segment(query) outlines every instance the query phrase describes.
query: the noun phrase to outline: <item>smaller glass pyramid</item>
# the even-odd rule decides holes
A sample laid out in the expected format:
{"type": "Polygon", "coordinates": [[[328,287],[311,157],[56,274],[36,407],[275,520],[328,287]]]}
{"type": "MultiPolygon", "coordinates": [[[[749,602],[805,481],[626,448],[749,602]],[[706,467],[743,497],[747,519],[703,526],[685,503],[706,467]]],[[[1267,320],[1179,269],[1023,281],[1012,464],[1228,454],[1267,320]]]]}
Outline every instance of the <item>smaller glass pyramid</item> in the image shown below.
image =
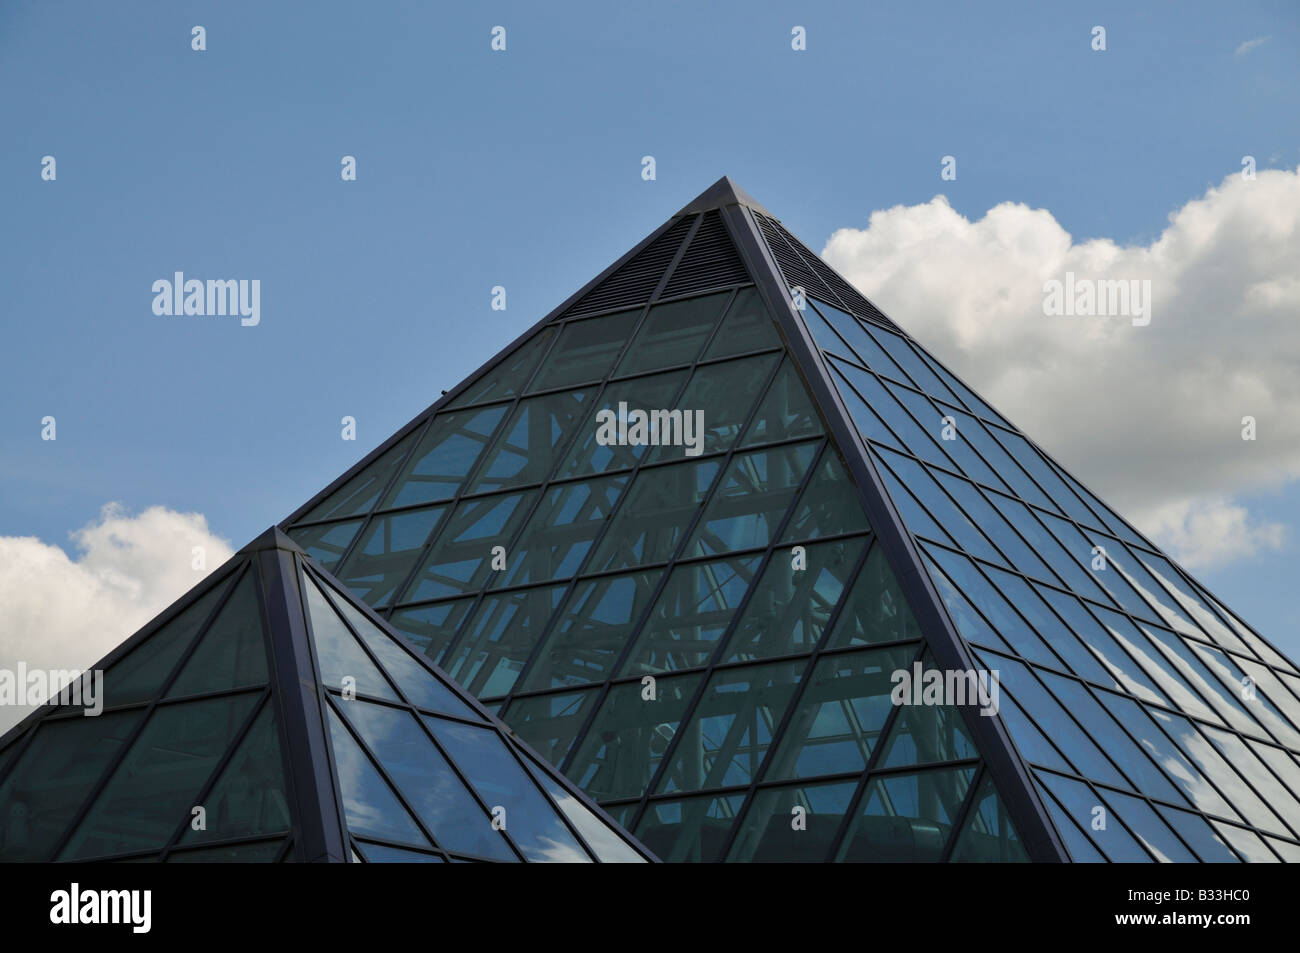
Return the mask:
{"type": "Polygon", "coordinates": [[[47,705],[0,739],[0,861],[296,861],[433,862],[459,861],[643,862],[655,859],[570,784],[526,750],[499,722],[279,531],[272,528],[101,663],[103,711],[94,716],[79,707],[47,705]]]}

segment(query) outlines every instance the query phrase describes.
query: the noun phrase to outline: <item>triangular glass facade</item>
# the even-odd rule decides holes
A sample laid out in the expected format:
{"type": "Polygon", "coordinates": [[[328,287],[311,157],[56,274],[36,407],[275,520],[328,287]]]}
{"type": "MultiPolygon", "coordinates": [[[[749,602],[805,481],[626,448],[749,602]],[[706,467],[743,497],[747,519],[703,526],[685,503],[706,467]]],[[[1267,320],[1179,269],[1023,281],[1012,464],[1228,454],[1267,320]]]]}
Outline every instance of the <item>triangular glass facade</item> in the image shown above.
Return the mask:
{"type": "Polygon", "coordinates": [[[643,862],[649,855],[515,741],[472,699],[275,529],[261,537],[103,663],[104,710],[93,718],[70,706],[45,708],[17,728],[0,757],[0,860],[263,861],[283,860],[643,862]]]}
{"type": "Polygon", "coordinates": [[[934,667],[921,629],[863,509],[860,490],[761,287],[740,255],[719,209],[704,209],[672,221],[559,314],[550,318],[285,524],[286,531],[459,682],[496,710],[520,737],[667,859],[943,859],[960,847],[964,856],[1027,859],[1027,853],[957,709],[915,711],[890,704],[895,672],[934,667]],[[653,414],[666,431],[701,412],[698,431],[656,440],[633,429],[653,414]],[[994,823],[965,821],[977,800],[994,823]]]}

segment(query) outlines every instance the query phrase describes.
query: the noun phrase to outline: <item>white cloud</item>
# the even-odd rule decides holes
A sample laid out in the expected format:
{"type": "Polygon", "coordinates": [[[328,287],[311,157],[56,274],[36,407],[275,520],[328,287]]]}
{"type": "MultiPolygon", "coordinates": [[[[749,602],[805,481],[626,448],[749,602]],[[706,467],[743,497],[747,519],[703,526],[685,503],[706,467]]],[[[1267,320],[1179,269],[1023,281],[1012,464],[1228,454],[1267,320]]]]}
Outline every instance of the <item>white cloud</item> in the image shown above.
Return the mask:
{"type": "MultiPolygon", "coordinates": [[[[98,518],[71,534],[79,556],[73,560],[60,548],[34,537],[0,537],[0,668],[14,669],[20,660],[30,668],[55,669],[88,668],[234,554],[228,541],[212,534],[202,514],[180,513],[160,506],[150,507],[136,516],[126,515],[118,504],[105,504],[98,518]],[[193,568],[193,547],[204,547],[206,569],[193,568]]],[[[0,733],[27,715],[27,708],[0,706],[0,733]]]]}
{"type": "Polygon", "coordinates": [[[1246,56],[1255,49],[1269,41],[1272,35],[1267,35],[1248,40],[1240,44],[1236,49],[1234,55],[1239,58],[1246,56]]]}
{"type": "Polygon", "coordinates": [[[1262,171],[1250,182],[1235,174],[1170,215],[1165,231],[1150,245],[1122,246],[1107,238],[1075,242],[1049,211],[1004,202],[973,222],[954,211],[942,195],[923,205],[874,212],[866,229],[842,228],[831,236],[822,255],[830,263],[1076,475],[1140,527],[1208,565],[1282,545],[1280,527],[1261,524],[1232,499],[1300,478],[1300,278],[1300,169],[1262,171]],[[1044,316],[1044,283],[1068,272],[1095,279],[1151,279],[1154,311],[1150,326],[1135,328],[1128,319],[1044,316]],[[1242,417],[1249,415],[1259,424],[1255,442],[1241,440],[1242,417]]]}

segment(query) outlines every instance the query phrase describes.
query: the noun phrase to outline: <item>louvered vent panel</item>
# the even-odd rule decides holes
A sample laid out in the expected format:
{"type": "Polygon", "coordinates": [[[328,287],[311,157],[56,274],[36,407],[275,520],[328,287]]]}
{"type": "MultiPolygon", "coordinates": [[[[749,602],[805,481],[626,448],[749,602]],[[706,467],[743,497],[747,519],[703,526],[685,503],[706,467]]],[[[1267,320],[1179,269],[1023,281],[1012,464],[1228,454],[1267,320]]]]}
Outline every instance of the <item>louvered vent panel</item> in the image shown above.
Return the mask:
{"type": "Polygon", "coordinates": [[[859,292],[841,276],[827,265],[813,252],[798,239],[777,222],[773,222],[774,226],[807,263],[817,275],[822,283],[833,290],[844,308],[858,317],[878,323],[890,329],[897,329],[895,325],[887,318],[859,292]]]}
{"type": "Polygon", "coordinates": [[[715,210],[706,213],[663,293],[663,297],[673,297],[749,281],[748,274],[728,234],[720,213],[715,210]]]}
{"type": "Polygon", "coordinates": [[[682,218],[642,251],[584,296],[566,313],[566,317],[640,305],[648,301],[679,248],[694,220],[693,215],[682,218]]]}
{"type": "Polygon", "coordinates": [[[765,240],[777,263],[788,286],[792,287],[797,286],[802,287],[807,294],[816,297],[822,297],[834,304],[839,304],[838,299],[830,289],[804,262],[797,251],[783,237],[784,229],[775,221],[755,212],[754,217],[758,224],[765,240]]]}

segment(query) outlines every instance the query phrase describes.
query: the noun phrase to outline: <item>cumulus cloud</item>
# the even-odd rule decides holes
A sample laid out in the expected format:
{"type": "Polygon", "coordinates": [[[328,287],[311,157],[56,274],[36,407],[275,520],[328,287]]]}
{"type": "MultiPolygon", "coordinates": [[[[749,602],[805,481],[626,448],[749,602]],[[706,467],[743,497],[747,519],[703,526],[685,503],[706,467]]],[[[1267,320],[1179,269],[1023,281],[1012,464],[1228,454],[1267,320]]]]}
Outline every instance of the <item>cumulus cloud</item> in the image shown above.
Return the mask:
{"type": "MultiPolygon", "coordinates": [[[[229,541],[212,534],[202,514],[180,513],[157,505],[131,517],[118,504],[106,504],[97,518],[70,535],[78,555],[72,559],[59,547],[34,537],[0,537],[0,668],[13,670],[21,660],[30,669],[87,669],[233,554],[229,541]],[[194,547],[203,547],[205,569],[194,569],[194,547]]],[[[0,733],[26,716],[28,708],[0,706],[0,733]]]]}
{"type": "Polygon", "coordinates": [[[830,237],[822,256],[1077,476],[1187,564],[1212,565],[1282,545],[1283,528],[1257,520],[1238,501],[1245,494],[1280,487],[1300,476],[1300,336],[1300,272],[1300,173],[1299,169],[1262,171],[1251,181],[1235,173],[1170,215],[1166,229],[1151,244],[1126,246],[1105,238],[1076,242],[1049,211],[1003,202],[974,222],[955,212],[941,195],[922,205],[876,211],[865,228],[841,228],[830,237]],[[1146,327],[1124,318],[1045,316],[1045,286],[1069,273],[1093,280],[1151,280],[1152,320],[1146,327]],[[1257,440],[1242,440],[1243,417],[1256,420],[1257,440]]]}
{"type": "Polygon", "coordinates": [[[1234,55],[1238,58],[1246,56],[1253,50],[1269,41],[1272,35],[1267,35],[1248,40],[1240,44],[1236,49],[1234,55]]]}

